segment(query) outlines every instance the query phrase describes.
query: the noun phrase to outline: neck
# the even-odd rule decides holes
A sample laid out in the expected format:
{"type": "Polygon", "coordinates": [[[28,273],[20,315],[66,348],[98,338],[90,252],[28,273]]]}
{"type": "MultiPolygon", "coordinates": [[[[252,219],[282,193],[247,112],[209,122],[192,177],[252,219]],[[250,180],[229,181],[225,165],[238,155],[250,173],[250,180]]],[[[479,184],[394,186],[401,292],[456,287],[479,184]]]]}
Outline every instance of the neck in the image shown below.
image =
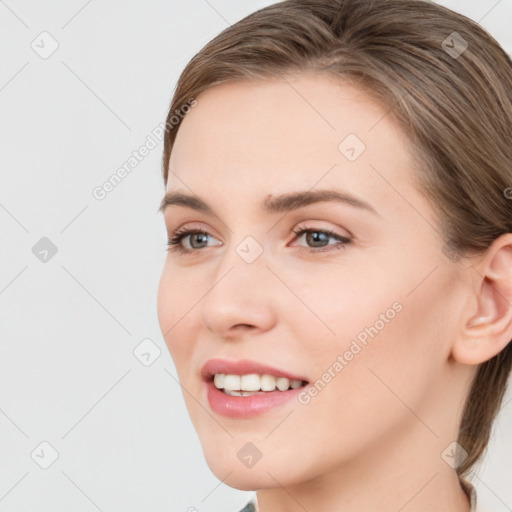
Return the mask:
{"type": "Polygon", "coordinates": [[[408,511],[421,512],[470,512],[470,502],[461,486],[457,472],[442,459],[441,454],[454,438],[450,435],[439,437],[414,418],[408,432],[398,431],[392,439],[385,442],[380,441],[349,462],[334,468],[329,468],[320,476],[308,481],[282,487],[262,489],[257,492],[259,512],[295,512],[301,510],[309,512],[373,512],[377,510],[384,512],[408,511]]]}

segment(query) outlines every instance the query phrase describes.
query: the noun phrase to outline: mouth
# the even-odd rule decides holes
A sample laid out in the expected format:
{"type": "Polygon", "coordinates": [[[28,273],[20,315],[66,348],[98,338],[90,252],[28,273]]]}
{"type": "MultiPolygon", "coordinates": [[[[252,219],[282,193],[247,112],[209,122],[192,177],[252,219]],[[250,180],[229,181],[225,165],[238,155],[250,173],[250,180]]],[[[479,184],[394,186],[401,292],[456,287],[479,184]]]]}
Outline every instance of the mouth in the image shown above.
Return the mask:
{"type": "Polygon", "coordinates": [[[249,419],[265,414],[290,402],[300,394],[305,386],[309,385],[309,381],[303,377],[294,375],[286,371],[251,361],[242,361],[210,360],[202,368],[201,375],[205,385],[205,398],[208,402],[212,411],[223,416],[235,419],[249,419]]]}
{"type": "Polygon", "coordinates": [[[309,382],[305,377],[296,375],[284,370],[255,361],[245,360],[233,361],[221,359],[211,359],[201,368],[201,376],[203,380],[227,395],[234,396],[249,396],[261,394],[286,392],[306,386],[309,382]]]}
{"type": "Polygon", "coordinates": [[[245,374],[241,375],[216,373],[209,378],[208,382],[213,383],[215,387],[227,395],[234,396],[249,396],[265,394],[276,392],[285,392],[292,389],[297,389],[307,385],[309,382],[301,379],[290,379],[286,377],[278,377],[268,374],[245,374]]]}

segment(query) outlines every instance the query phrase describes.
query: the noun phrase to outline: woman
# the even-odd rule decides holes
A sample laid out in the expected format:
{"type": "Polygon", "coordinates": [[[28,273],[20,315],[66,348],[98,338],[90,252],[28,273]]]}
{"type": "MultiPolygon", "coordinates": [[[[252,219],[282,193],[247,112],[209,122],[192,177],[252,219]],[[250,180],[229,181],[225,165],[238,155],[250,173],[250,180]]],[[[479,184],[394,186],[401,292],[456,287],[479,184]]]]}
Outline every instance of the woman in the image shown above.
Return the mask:
{"type": "Polygon", "coordinates": [[[191,60],[179,78],[168,116],[163,160],[166,194],[161,205],[169,237],[169,251],[160,281],[158,307],[160,327],[176,366],[186,404],[210,469],[229,487],[258,491],[243,512],[325,511],[476,511],[476,492],[466,476],[485,450],[506,386],[512,358],[512,61],[496,41],[475,22],[444,7],[423,0],[289,0],[263,8],[221,32],[191,60]]]}

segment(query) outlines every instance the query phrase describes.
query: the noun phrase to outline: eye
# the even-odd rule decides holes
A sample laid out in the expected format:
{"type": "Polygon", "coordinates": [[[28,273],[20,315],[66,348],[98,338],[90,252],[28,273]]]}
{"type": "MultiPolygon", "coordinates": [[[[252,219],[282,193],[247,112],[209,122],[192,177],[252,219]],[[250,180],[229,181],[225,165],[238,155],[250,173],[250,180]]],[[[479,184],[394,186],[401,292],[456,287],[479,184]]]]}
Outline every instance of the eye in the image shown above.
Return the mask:
{"type": "Polygon", "coordinates": [[[336,249],[342,249],[351,242],[351,239],[340,235],[330,230],[310,228],[300,228],[300,227],[293,231],[299,239],[302,235],[306,234],[305,240],[309,244],[313,244],[313,248],[301,246],[300,249],[305,250],[312,253],[329,251],[336,249]],[[339,241],[335,244],[328,244],[329,239],[334,239],[339,241]]]}
{"type": "MultiPolygon", "coordinates": [[[[308,244],[313,244],[313,247],[298,246],[300,250],[305,250],[311,253],[323,252],[336,249],[341,249],[351,243],[351,239],[340,235],[330,230],[310,228],[299,228],[291,231],[296,235],[296,239],[300,238],[304,235],[306,235],[305,239],[308,244]],[[339,242],[335,244],[329,244],[329,239],[334,239],[339,242]]],[[[168,250],[177,252],[183,254],[198,253],[199,249],[207,248],[207,237],[211,237],[209,232],[199,229],[192,229],[182,228],[173,233],[167,242],[168,250]],[[190,236],[189,242],[190,248],[184,248],[182,241],[190,236]],[[201,247],[193,247],[196,243],[201,247]]]]}
{"type": "MultiPolygon", "coordinates": [[[[196,250],[197,248],[192,246],[191,250],[183,247],[182,240],[190,236],[192,240],[198,241],[199,245],[205,242],[206,237],[211,236],[209,233],[203,230],[195,229],[191,229],[183,228],[185,229],[180,229],[173,233],[172,237],[168,240],[167,244],[170,251],[175,251],[181,253],[188,253],[197,252],[196,250]]],[[[204,248],[205,246],[199,247],[204,248]]]]}

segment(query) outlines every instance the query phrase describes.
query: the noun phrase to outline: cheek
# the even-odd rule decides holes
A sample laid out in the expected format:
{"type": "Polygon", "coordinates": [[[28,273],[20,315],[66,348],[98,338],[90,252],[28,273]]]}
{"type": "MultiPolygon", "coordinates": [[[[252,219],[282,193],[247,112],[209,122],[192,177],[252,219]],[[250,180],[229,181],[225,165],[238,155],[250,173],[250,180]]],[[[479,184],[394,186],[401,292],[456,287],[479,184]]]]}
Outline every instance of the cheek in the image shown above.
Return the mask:
{"type": "Polygon", "coordinates": [[[175,305],[174,305],[172,289],[170,283],[169,273],[165,266],[160,278],[157,296],[157,313],[160,329],[165,338],[167,338],[166,334],[174,323],[172,318],[175,312],[175,305]]]}
{"type": "Polygon", "coordinates": [[[185,356],[184,351],[193,344],[185,343],[180,343],[179,340],[183,340],[184,331],[187,327],[187,319],[192,316],[186,312],[191,309],[192,305],[187,306],[189,301],[186,295],[187,288],[185,283],[179,278],[179,273],[175,272],[167,263],[162,272],[159,284],[157,298],[157,312],[160,328],[166,344],[178,370],[182,367],[179,363],[185,356]]]}
{"type": "Polygon", "coordinates": [[[287,328],[294,326],[295,339],[307,344],[308,348],[314,355],[317,351],[322,365],[326,363],[325,356],[344,352],[349,349],[352,340],[357,339],[363,346],[376,336],[382,338],[383,334],[401,313],[405,285],[399,280],[391,277],[389,270],[386,274],[387,282],[379,282],[383,273],[377,269],[390,268],[385,262],[376,262],[372,267],[356,262],[356,255],[353,260],[348,258],[336,263],[298,268],[296,264],[291,270],[282,270],[283,279],[301,300],[289,299],[287,314],[282,320],[287,328]]]}
{"type": "Polygon", "coordinates": [[[302,299],[319,318],[306,312],[295,317],[301,319],[295,326],[294,335],[297,340],[303,340],[298,348],[302,360],[309,361],[312,376],[319,380],[319,397],[311,400],[312,407],[316,409],[314,417],[337,418],[341,425],[354,433],[365,424],[365,417],[371,426],[377,410],[381,417],[391,419],[410,413],[400,400],[412,407],[421,405],[423,398],[428,394],[432,380],[441,372],[449,352],[450,323],[442,320],[447,316],[447,303],[441,300],[453,284],[451,278],[440,270],[423,280],[436,265],[428,263],[393,270],[393,265],[376,264],[373,269],[351,266],[350,271],[327,269],[309,276],[308,281],[315,281],[315,288],[309,283],[302,288],[296,283],[302,299]],[[374,269],[389,269],[385,273],[374,269]]]}
{"type": "MultiPolygon", "coordinates": [[[[389,322],[379,321],[379,313],[386,312],[390,297],[380,297],[383,308],[376,305],[354,316],[344,315],[333,325],[339,334],[335,337],[327,335],[315,345],[311,344],[305,348],[302,355],[314,367],[312,384],[316,392],[315,396],[311,396],[308,404],[296,406],[294,418],[296,424],[301,426],[300,441],[306,446],[316,447],[311,450],[315,455],[310,462],[313,468],[316,458],[321,458],[326,466],[334,465],[341,459],[348,459],[389,439],[406,424],[410,425],[417,421],[411,410],[423,418],[423,408],[428,399],[431,381],[437,370],[435,358],[428,352],[429,335],[420,324],[414,322],[407,316],[413,306],[410,301],[403,300],[403,309],[397,308],[388,311],[389,322]]],[[[428,424],[437,427],[426,414],[428,424]]],[[[431,433],[425,429],[427,440],[431,433]]]]}

